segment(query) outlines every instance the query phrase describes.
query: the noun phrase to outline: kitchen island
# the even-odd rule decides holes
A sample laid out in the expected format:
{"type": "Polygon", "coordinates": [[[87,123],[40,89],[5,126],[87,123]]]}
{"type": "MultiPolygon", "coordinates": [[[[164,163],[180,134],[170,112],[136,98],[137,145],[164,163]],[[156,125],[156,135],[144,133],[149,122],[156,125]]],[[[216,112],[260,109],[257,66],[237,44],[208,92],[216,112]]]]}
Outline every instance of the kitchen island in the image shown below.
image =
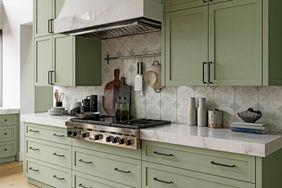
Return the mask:
{"type": "Polygon", "coordinates": [[[106,185],[110,187],[139,187],[149,188],[170,187],[185,188],[188,184],[192,187],[241,188],[277,188],[282,186],[282,180],[278,177],[282,172],[282,136],[277,134],[269,135],[258,135],[232,132],[228,129],[215,129],[191,127],[181,124],[175,124],[140,130],[140,137],[142,141],[141,148],[136,150],[115,147],[98,143],[86,142],[82,140],[67,138],[64,122],[71,117],[56,117],[45,114],[23,115],[22,120],[25,124],[25,142],[26,146],[25,161],[25,172],[30,181],[37,184],[41,183],[55,187],[90,187],[106,185]],[[44,171],[44,177],[37,176],[40,171],[44,171]]]}

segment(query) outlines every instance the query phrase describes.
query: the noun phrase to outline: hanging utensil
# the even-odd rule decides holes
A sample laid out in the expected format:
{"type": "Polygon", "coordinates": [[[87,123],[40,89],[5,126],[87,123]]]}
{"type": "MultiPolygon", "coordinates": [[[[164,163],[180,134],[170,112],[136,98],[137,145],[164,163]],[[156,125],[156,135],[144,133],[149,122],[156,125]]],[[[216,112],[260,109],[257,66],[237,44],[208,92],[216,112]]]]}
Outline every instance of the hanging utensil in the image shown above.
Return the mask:
{"type": "Polygon", "coordinates": [[[141,91],[142,93],[143,89],[143,62],[141,61],[142,62],[138,62],[137,65],[137,75],[135,77],[135,81],[134,90],[137,91],[141,91]]]}

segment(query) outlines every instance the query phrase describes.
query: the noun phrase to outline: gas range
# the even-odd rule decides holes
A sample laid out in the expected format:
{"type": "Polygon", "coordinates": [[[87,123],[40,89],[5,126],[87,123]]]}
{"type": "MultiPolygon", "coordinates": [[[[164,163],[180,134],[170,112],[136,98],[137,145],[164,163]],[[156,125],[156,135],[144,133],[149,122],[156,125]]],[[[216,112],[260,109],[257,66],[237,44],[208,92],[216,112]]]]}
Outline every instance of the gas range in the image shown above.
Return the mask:
{"type": "Polygon", "coordinates": [[[72,138],[81,139],[91,142],[99,143],[104,144],[125,148],[132,149],[136,149],[140,148],[140,129],[148,128],[165,125],[171,124],[171,122],[162,120],[146,119],[136,119],[127,121],[119,122],[115,122],[113,117],[105,117],[100,118],[99,120],[84,120],[77,118],[73,118],[66,122],[67,129],[67,133],[68,137],[72,138]]]}

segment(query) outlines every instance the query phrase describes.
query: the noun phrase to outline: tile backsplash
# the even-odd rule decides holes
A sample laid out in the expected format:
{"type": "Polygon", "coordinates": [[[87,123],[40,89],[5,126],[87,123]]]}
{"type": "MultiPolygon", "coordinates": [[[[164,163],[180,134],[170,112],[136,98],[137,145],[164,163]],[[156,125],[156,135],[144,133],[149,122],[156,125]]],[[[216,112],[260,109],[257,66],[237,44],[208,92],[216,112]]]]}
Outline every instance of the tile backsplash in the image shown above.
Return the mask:
{"type": "MultiPolygon", "coordinates": [[[[203,97],[207,98],[208,108],[211,109],[216,108],[224,111],[224,126],[228,128],[233,121],[239,121],[237,113],[251,107],[257,110],[261,110],[263,114],[261,121],[267,122],[272,125],[272,130],[276,132],[282,132],[282,87],[190,87],[186,86],[170,87],[165,87],[160,93],[156,93],[152,88],[145,86],[144,93],[132,91],[132,97],[131,112],[132,116],[139,118],[150,118],[170,120],[177,123],[186,123],[187,119],[188,97],[194,97],[198,98],[203,97]]],[[[159,32],[112,39],[102,41],[102,58],[104,59],[108,53],[111,57],[120,56],[137,55],[147,53],[160,53],[161,49],[160,42],[161,38],[159,32]]],[[[160,56],[140,59],[133,58],[129,59],[122,59],[112,60],[108,65],[103,59],[102,66],[102,80],[104,85],[113,79],[113,72],[115,68],[119,68],[122,76],[126,77],[126,83],[134,87],[134,79],[137,71],[136,67],[138,61],[144,61],[145,68],[151,65],[154,60],[160,61],[160,56]]],[[[71,103],[82,100],[83,98],[92,94],[103,95],[104,86],[94,87],[62,87],[56,86],[53,88],[65,93],[64,105],[68,108],[71,103]]],[[[100,106],[100,109],[103,113],[103,109],[100,106]]]]}

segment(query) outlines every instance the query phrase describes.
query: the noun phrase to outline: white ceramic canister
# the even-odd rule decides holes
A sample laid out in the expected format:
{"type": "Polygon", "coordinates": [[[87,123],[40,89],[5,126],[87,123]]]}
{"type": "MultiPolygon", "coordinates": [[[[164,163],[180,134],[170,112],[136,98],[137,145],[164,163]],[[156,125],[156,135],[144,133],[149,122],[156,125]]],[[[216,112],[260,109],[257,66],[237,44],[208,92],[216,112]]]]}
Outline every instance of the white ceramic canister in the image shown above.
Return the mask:
{"type": "Polygon", "coordinates": [[[210,128],[223,128],[223,111],[215,109],[216,110],[209,111],[208,114],[208,124],[210,128]]]}
{"type": "Polygon", "coordinates": [[[207,119],[207,115],[206,100],[205,98],[199,98],[198,103],[199,105],[197,111],[197,125],[200,127],[206,127],[208,126],[207,119]]]}
{"type": "Polygon", "coordinates": [[[187,112],[187,124],[190,126],[196,126],[197,124],[197,116],[196,101],[194,97],[190,97],[192,98],[189,98],[189,104],[187,112]]]}

